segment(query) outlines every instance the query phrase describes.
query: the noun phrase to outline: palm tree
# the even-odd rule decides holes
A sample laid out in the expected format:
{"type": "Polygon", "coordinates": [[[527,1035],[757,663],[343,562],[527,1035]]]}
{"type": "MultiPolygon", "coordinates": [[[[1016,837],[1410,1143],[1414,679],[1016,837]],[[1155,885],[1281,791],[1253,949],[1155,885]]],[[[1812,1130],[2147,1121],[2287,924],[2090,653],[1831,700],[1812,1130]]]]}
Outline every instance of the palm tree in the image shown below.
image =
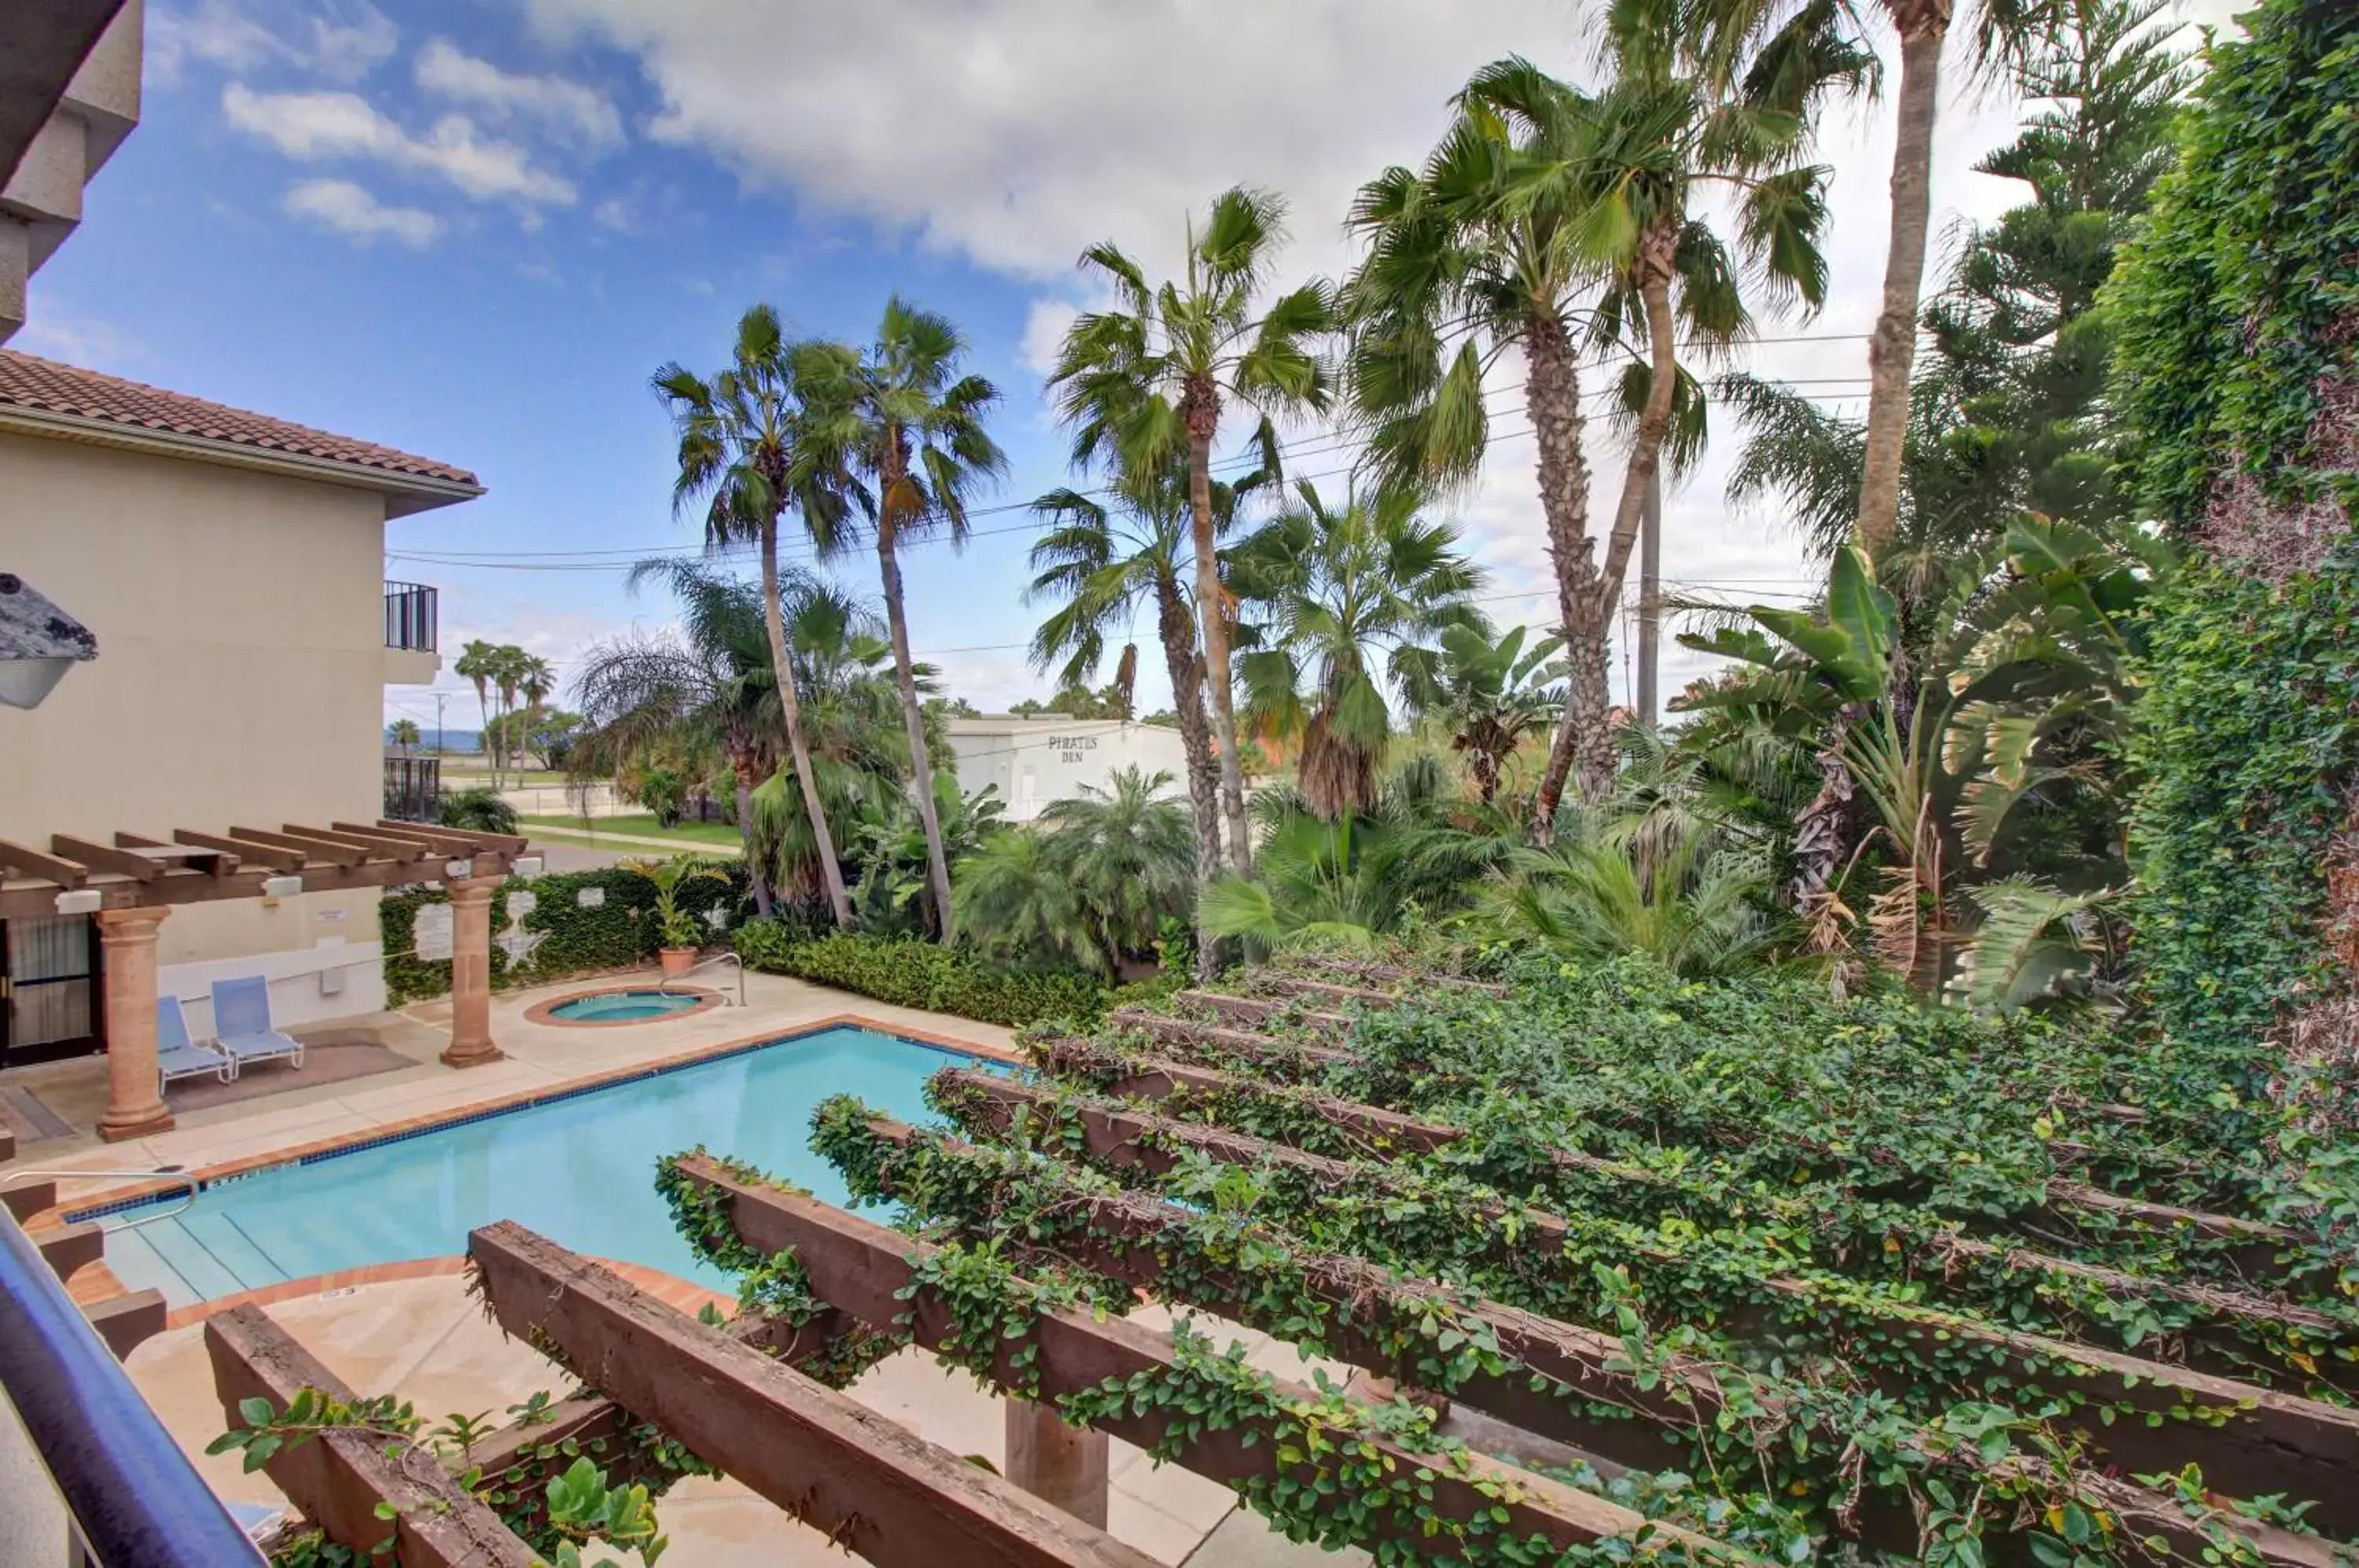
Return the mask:
{"type": "Polygon", "coordinates": [[[1088,934],[1088,966],[1110,977],[1119,977],[1123,964],[1150,952],[1163,915],[1189,906],[1194,899],[1193,853],[1187,814],[1165,795],[1172,781],[1170,774],[1131,767],[1114,771],[1104,790],[1082,785],[1076,796],[1053,802],[1041,813],[1037,831],[1048,840],[1048,864],[1074,895],[1088,934]]]}
{"type": "MultiPolygon", "coordinates": [[[[1130,626],[1143,602],[1153,604],[1187,764],[1188,791],[1193,810],[1198,884],[1210,886],[1223,867],[1220,777],[1203,697],[1204,670],[1184,584],[1194,521],[1184,458],[1168,463],[1158,474],[1126,475],[1114,485],[1112,507],[1071,488],[1053,491],[1034,503],[1034,512],[1051,525],[1030,551],[1035,575],[1026,598],[1063,600],[1035,633],[1031,652],[1036,669],[1057,665],[1060,688],[1083,686],[1102,663],[1110,627],[1130,626]]],[[[1276,479],[1275,445],[1264,445],[1262,467],[1233,484],[1215,481],[1211,487],[1217,533],[1226,531],[1241,496],[1276,479]]],[[[1201,978],[1214,976],[1218,948],[1199,931],[1198,955],[1201,978]]]]}
{"type": "MultiPolygon", "coordinates": [[[[679,622],[678,634],[625,636],[592,646],[585,654],[573,685],[588,727],[569,758],[575,774],[612,773],[629,759],[669,742],[693,752],[715,745],[725,758],[734,781],[735,811],[757,913],[766,918],[775,911],[758,846],[752,792],[778,769],[779,700],[759,593],[753,586],[693,560],[667,557],[640,561],[625,580],[630,592],[660,581],[675,596],[679,622]]],[[[797,605],[827,590],[809,575],[792,571],[783,577],[779,592],[797,605]]]]}
{"type": "Polygon", "coordinates": [[[502,761],[513,761],[515,755],[514,737],[507,721],[513,712],[519,687],[526,672],[527,656],[517,645],[505,644],[494,650],[491,681],[499,696],[498,747],[503,754],[502,761]]]}
{"type": "MultiPolygon", "coordinates": [[[[1525,364],[1525,404],[1538,449],[1538,485],[1568,666],[1568,709],[1578,712],[1578,763],[1584,784],[1601,787],[1614,768],[1607,652],[1608,603],[1588,529],[1589,474],[1582,449],[1582,416],[1572,321],[1579,299],[1598,279],[1594,200],[1576,174],[1585,167],[1592,122],[1587,103],[1574,89],[1526,68],[1498,71],[1458,99],[1458,115],[1420,171],[1396,165],[1361,189],[1349,219],[1369,249],[1341,297],[1353,328],[1349,359],[1353,410],[1371,438],[1364,461],[1387,487],[1468,485],[1478,476],[1490,430],[1483,398],[1485,376],[1503,356],[1519,352],[1525,364]]],[[[1532,815],[1535,833],[1545,835],[1563,779],[1545,779],[1532,815]]]]}
{"type": "Polygon", "coordinates": [[[1266,414],[1325,409],[1331,403],[1330,380],[1313,348],[1336,324],[1331,292],[1323,282],[1307,283],[1256,310],[1283,238],[1284,202],[1276,195],[1238,187],[1215,197],[1201,230],[1189,223],[1184,277],[1151,288],[1140,266],[1111,242],[1092,246],[1080,259],[1083,274],[1115,295],[1113,308],[1082,314],[1068,331],[1050,380],[1061,419],[1075,426],[1073,459],[1132,476],[1151,475],[1184,452],[1191,511],[1195,593],[1231,863],[1242,872],[1252,860],[1233,699],[1229,605],[1221,583],[1211,464],[1225,405],[1231,400],[1266,414]]]}
{"type": "Polygon", "coordinates": [[[490,764],[495,788],[498,779],[498,761],[494,746],[489,702],[489,686],[497,667],[498,649],[480,638],[466,643],[453,667],[455,673],[471,681],[477,692],[482,721],[482,743],[486,760],[490,764]]]}
{"type": "MultiPolygon", "coordinates": [[[[1882,304],[1869,349],[1870,396],[1854,540],[1874,563],[1891,541],[1898,516],[1925,255],[1930,227],[1930,180],[1944,44],[1955,20],[1956,0],[1878,0],[1877,7],[1898,36],[1900,57],[1897,127],[1890,177],[1891,212],[1882,304]]],[[[1733,77],[1730,62],[1763,38],[1784,37],[1792,46],[1771,62],[1788,65],[1819,52],[1861,55],[1867,51],[1858,29],[1859,7],[1823,0],[1704,0],[1695,24],[1673,34],[1674,47],[1708,74],[1733,77]]],[[[2054,10],[2054,0],[1980,0],[1972,16],[1973,61],[1978,70],[2017,52],[2054,10]]],[[[1875,73],[1854,77],[1853,85],[1873,89],[1875,73]]]]}
{"type": "Polygon", "coordinates": [[[1505,765],[1528,733],[1550,723],[1562,706],[1562,667],[1554,658],[1562,646],[1560,637],[1543,637],[1525,647],[1528,628],[1516,626],[1495,639],[1474,626],[1451,626],[1440,631],[1440,703],[1433,711],[1448,727],[1452,749],[1464,757],[1482,806],[1493,805],[1505,765]]]}
{"type": "Polygon", "coordinates": [[[545,700],[555,688],[554,670],[549,660],[543,657],[526,655],[520,663],[517,688],[527,705],[517,739],[518,746],[529,749],[543,716],[545,700]]]}
{"type": "Polygon", "coordinates": [[[404,758],[408,758],[421,740],[419,727],[415,721],[405,718],[395,721],[390,727],[389,733],[392,743],[399,748],[404,758]]]}
{"type": "Polygon", "coordinates": [[[967,537],[969,496],[979,485],[1004,472],[1006,458],[984,429],[984,415],[999,397],[994,384],[979,375],[960,373],[967,344],[947,317],[911,307],[896,295],[887,303],[874,344],[864,355],[833,344],[817,347],[809,357],[806,449],[801,467],[817,485],[832,485],[872,520],[896,670],[915,771],[914,793],[927,838],[930,889],[938,931],[946,943],[952,934],[952,887],[930,780],[922,710],[915,681],[897,550],[904,540],[942,528],[957,546],[967,537]]]}
{"type": "Polygon", "coordinates": [[[761,554],[763,610],[773,670],[778,672],[782,724],[815,848],[821,879],[839,928],[852,930],[853,916],[803,733],[799,698],[782,626],[777,555],[779,520],[793,505],[823,553],[833,545],[841,509],[826,490],[793,485],[801,401],[795,374],[795,354],[772,307],[757,304],[741,317],[731,365],[707,382],[674,362],[657,371],[652,385],[674,417],[679,437],[675,512],[702,505],[709,547],[754,539],[761,554]]]}
{"type": "Polygon", "coordinates": [[[1085,940],[1077,894],[1055,859],[1049,835],[1022,827],[1006,827],[991,835],[958,865],[958,929],[961,939],[984,953],[1021,962],[1064,956],[1079,959],[1093,951],[1085,940]]]}
{"type": "Polygon", "coordinates": [[[1297,485],[1298,503],[1238,545],[1232,575],[1250,615],[1240,668],[1253,724],[1265,735],[1299,741],[1297,784],[1315,811],[1330,821],[1371,808],[1376,795],[1376,771],[1394,727],[1386,685],[1400,692],[1413,711],[1440,702],[1439,636],[1449,628],[1483,629],[1472,601],[1483,578],[1457,550],[1456,529],[1424,519],[1419,495],[1399,490],[1350,497],[1340,509],[1329,507],[1311,483],[1297,485]]]}

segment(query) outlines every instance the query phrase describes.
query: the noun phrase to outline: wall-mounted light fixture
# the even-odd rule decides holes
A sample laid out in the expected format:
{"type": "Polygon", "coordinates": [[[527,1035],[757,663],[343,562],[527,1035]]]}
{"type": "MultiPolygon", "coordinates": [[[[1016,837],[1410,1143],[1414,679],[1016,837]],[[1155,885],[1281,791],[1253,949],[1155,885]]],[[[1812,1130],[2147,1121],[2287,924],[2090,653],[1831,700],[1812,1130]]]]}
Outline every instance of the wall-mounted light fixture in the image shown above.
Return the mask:
{"type": "Polygon", "coordinates": [[[283,898],[300,895],[304,890],[303,879],[299,876],[289,875],[268,877],[262,883],[262,892],[265,897],[272,898],[283,898]]]}
{"type": "Polygon", "coordinates": [[[544,857],[538,855],[529,855],[517,858],[512,865],[512,874],[519,878],[529,879],[541,876],[545,864],[544,857]]]}
{"type": "Polygon", "coordinates": [[[0,704],[25,709],[36,707],[50,693],[74,664],[98,657],[95,635],[16,574],[0,572],[0,704]]]}
{"type": "Polygon", "coordinates": [[[465,879],[473,876],[473,865],[471,859],[455,859],[447,863],[444,869],[446,877],[453,880],[465,879]]]}
{"type": "Polygon", "coordinates": [[[97,913],[103,907],[103,893],[97,888],[83,888],[61,891],[55,897],[54,905],[56,912],[62,916],[97,913]]]}

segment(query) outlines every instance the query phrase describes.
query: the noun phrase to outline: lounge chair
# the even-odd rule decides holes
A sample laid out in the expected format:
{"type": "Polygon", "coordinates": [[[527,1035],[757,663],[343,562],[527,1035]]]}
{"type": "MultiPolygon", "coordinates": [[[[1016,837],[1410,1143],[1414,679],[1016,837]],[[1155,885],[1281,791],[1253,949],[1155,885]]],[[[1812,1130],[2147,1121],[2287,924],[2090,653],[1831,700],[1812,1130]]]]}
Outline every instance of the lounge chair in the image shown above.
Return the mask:
{"type": "Polygon", "coordinates": [[[284,1058],[299,1070],[303,1063],[304,1049],[300,1042],[276,1029],[272,1018],[266,981],[259,975],[214,982],[212,990],[214,1029],[219,1048],[229,1055],[240,1071],[257,1062],[284,1058]]]}
{"type": "Polygon", "coordinates": [[[179,997],[164,995],[158,999],[158,1060],[160,1094],[173,1079],[210,1075],[225,1083],[234,1080],[237,1062],[223,1051],[195,1042],[189,1029],[179,997]]]}

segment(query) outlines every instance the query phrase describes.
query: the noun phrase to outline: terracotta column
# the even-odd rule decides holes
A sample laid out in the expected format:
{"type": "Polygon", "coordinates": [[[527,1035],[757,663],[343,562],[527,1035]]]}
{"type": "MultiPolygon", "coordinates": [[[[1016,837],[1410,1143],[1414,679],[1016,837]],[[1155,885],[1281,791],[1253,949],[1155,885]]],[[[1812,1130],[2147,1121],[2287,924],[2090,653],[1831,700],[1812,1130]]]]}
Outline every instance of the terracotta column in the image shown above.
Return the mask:
{"type": "Polygon", "coordinates": [[[158,931],[169,911],[164,907],[102,910],[96,917],[102,946],[110,1101],[96,1129],[103,1139],[113,1143],[169,1129],[175,1123],[160,1094],[158,1058],[158,931]]]}
{"type": "Polygon", "coordinates": [[[473,1067],[503,1059],[504,1054],[493,1041],[491,1028],[491,908],[493,897],[504,877],[454,879],[448,884],[452,908],[452,1016],[451,1042],[440,1060],[452,1067],[473,1067]]]}
{"type": "Polygon", "coordinates": [[[1048,1406],[1014,1397],[1005,1399],[1006,1478],[1024,1490],[1101,1530],[1106,1527],[1108,1512],[1108,1441],[1104,1432],[1069,1426],[1048,1406]]]}

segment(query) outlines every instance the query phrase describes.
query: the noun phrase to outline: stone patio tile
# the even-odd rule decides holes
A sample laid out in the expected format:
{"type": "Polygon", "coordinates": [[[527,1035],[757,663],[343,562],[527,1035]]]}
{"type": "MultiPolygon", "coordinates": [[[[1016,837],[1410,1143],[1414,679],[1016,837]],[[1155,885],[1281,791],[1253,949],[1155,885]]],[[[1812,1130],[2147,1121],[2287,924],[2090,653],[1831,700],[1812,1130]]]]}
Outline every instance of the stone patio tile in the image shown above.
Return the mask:
{"type": "Polygon", "coordinates": [[[1109,1490],[1108,1534],[1173,1568],[1188,1560],[1206,1535],[1209,1526],[1194,1524],[1174,1516],[1117,1486],[1109,1490]]]}
{"type": "Polygon", "coordinates": [[[1241,1508],[1212,1532],[1187,1561],[1187,1568],[1357,1568],[1373,1561],[1368,1553],[1355,1547],[1332,1551],[1313,1543],[1296,1543],[1275,1531],[1258,1516],[1241,1508]]]}

